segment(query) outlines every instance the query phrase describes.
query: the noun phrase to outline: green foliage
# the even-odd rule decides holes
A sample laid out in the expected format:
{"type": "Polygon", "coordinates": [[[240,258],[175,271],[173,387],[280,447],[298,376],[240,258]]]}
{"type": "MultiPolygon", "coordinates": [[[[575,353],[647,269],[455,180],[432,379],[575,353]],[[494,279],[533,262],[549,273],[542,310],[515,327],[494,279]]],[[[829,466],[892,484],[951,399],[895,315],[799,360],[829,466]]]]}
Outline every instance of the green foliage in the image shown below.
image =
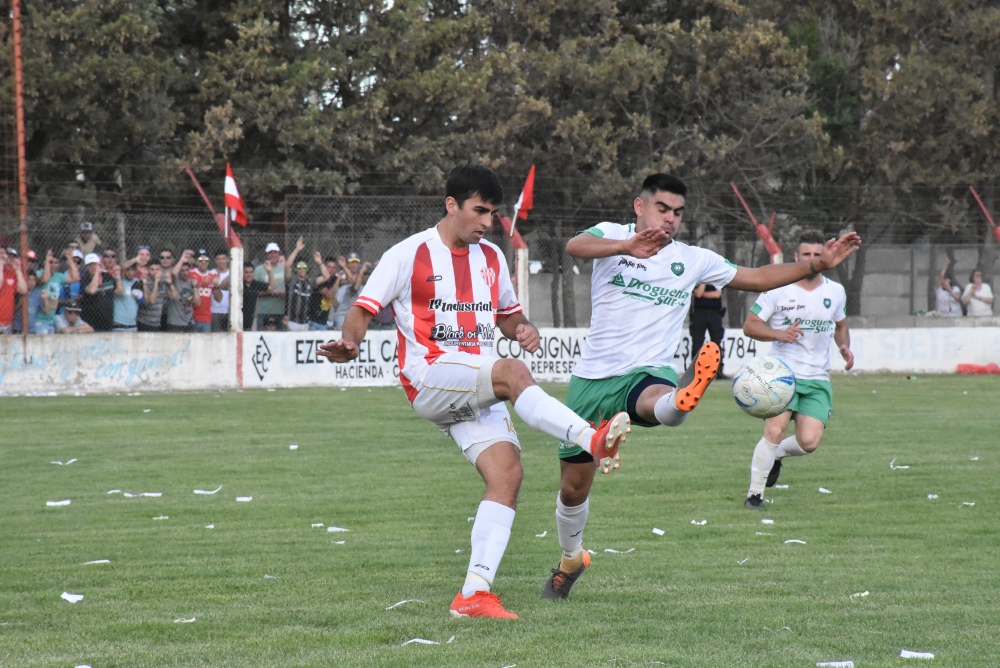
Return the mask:
{"type": "MultiPolygon", "coordinates": [[[[453,620],[446,611],[468,564],[469,521],[482,494],[482,482],[448,439],[413,413],[398,387],[4,399],[4,462],[0,475],[5,510],[0,520],[5,549],[0,572],[0,664],[22,666],[455,666],[650,664],[656,660],[672,666],[793,667],[840,659],[875,668],[898,666],[900,648],[934,652],[934,666],[986,667],[995,664],[996,541],[991,492],[1000,470],[994,451],[993,384],[989,377],[835,376],[835,414],[817,454],[788,460],[764,514],[743,509],[750,455],[763,425],[737,410],[724,383],[716,383],[683,428],[638,429],[622,450],[622,471],[596,480],[584,545],[595,551],[593,565],[565,603],[540,601],[540,587],[559,557],[552,512],[559,473],[553,441],[519,424],[525,472],[517,518],[495,588],[520,621],[453,620]],[[59,600],[63,591],[85,595],[79,604],[59,600]],[[112,489],[163,496],[126,498],[112,489]],[[403,643],[415,637],[438,641],[434,646],[403,643]],[[314,522],[351,530],[331,534],[314,522]],[[46,508],[46,500],[65,500],[72,505],[46,508]],[[192,494],[223,485],[215,495],[192,494]]],[[[566,386],[548,388],[560,397],[566,386]]]]}

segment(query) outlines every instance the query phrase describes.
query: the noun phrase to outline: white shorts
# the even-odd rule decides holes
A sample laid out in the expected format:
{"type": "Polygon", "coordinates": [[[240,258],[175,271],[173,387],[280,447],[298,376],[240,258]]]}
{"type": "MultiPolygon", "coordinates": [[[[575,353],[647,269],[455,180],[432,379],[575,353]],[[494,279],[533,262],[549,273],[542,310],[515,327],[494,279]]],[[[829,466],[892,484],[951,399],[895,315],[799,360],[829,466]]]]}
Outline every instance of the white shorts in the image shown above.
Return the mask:
{"type": "Polygon", "coordinates": [[[489,446],[499,442],[509,442],[520,448],[518,438],[506,406],[493,392],[492,369],[497,359],[460,352],[442,355],[412,383],[417,392],[412,405],[418,414],[436,425],[458,444],[468,460],[474,464],[477,456],[489,446]]]}

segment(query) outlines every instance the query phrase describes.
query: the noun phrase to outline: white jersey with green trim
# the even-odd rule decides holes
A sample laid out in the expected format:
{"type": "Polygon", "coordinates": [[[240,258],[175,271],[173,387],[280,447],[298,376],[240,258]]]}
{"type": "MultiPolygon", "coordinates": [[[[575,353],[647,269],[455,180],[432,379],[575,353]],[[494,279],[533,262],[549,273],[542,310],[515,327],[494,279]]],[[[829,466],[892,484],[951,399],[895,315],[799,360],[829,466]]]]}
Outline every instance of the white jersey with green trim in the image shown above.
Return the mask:
{"type": "MultiPolygon", "coordinates": [[[[580,361],[574,368],[573,375],[588,379],[600,379],[623,375],[639,367],[671,365],[681,340],[693,290],[700,283],[711,283],[722,289],[735,275],[737,267],[716,253],[674,240],[651,258],[638,259],[626,254],[594,259],[591,290],[592,307],[591,326],[580,361]]],[[[635,226],[604,222],[582,232],[614,240],[626,240],[635,235],[635,226]]]]}
{"type": "Polygon", "coordinates": [[[797,323],[802,333],[794,343],[772,342],[770,354],[778,357],[788,364],[798,379],[811,380],[829,380],[831,339],[834,335],[836,323],[846,319],[846,294],[842,285],[823,277],[823,282],[813,290],[807,290],[796,284],[788,285],[760,294],[750,311],[763,320],[773,329],[783,330],[797,323]]]}

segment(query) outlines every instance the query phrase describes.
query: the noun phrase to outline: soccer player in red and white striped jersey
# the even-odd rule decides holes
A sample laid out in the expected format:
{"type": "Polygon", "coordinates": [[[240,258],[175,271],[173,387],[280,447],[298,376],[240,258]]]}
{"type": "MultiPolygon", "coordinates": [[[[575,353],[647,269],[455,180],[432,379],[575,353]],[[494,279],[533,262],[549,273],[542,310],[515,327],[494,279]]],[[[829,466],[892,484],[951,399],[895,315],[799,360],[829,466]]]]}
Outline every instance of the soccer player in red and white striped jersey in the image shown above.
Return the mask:
{"type": "Polygon", "coordinates": [[[472,529],[472,550],[465,583],[451,605],[451,614],[460,617],[516,618],[490,589],[510,535],[522,473],[519,442],[504,401],[509,400],[525,423],[550,435],[577,444],[594,455],[595,464],[614,455],[631,427],[627,413],[618,413],[596,429],[536,385],[523,361],[494,357],[496,339],[500,334],[515,341],[530,354],[540,346],[539,330],[526,319],[517,300],[501,249],[483,238],[503,197],[502,185],[494,172],[483,164],[463,164],[449,173],[445,200],[446,214],[436,226],[412,236],[386,251],[345,320],[340,340],[321,346],[321,355],[341,363],[356,358],[372,318],[384,307],[392,306],[399,338],[401,383],[415,411],[451,437],[482,476],[487,486],[472,529]]]}

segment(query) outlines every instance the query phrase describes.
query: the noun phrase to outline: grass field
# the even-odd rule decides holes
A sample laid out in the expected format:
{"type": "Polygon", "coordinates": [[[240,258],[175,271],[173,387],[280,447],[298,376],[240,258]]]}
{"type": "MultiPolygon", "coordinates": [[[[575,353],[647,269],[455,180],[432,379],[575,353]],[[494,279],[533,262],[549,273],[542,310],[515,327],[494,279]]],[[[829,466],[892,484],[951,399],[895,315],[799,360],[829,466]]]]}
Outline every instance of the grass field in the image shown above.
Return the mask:
{"type": "MultiPolygon", "coordinates": [[[[717,383],[685,426],[638,431],[622,450],[622,471],[596,480],[584,545],[595,552],[592,566],[565,603],[540,601],[539,589],[559,556],[553,515],[558,473],[553,441],[520,425],[526,479],[511,540],[494,588],[520,621],[452,620],[447,610],[467,568],[469,532],[483,485],[453,444],[412,412],[398,388],[305,390],[0,399],[0,474],[2,557],[0,564],[0,667],[342,666],[815,666],[818,662],[852,660],[857,668],[907,665],[1000,666],[997,483],[999,477],[997,380],[987,377],[835,377],[835,413],[829,432],[816,455],[788,460],[764,513],[743,509],[750,456],[763,424],[736,409],[726,383],[717,383]],[[902,648],[935,654],[930,663],[899,658],[902,648]],[[85,595],[77,604],[60,599],[63,591],[85,595]],[[404,643],[416,637],[441,644],[404,643]],[[124,496],[157,491],[163,496],[124,496]]],[[[565,386],[548,387],[561,398],[565,386]]]]}

